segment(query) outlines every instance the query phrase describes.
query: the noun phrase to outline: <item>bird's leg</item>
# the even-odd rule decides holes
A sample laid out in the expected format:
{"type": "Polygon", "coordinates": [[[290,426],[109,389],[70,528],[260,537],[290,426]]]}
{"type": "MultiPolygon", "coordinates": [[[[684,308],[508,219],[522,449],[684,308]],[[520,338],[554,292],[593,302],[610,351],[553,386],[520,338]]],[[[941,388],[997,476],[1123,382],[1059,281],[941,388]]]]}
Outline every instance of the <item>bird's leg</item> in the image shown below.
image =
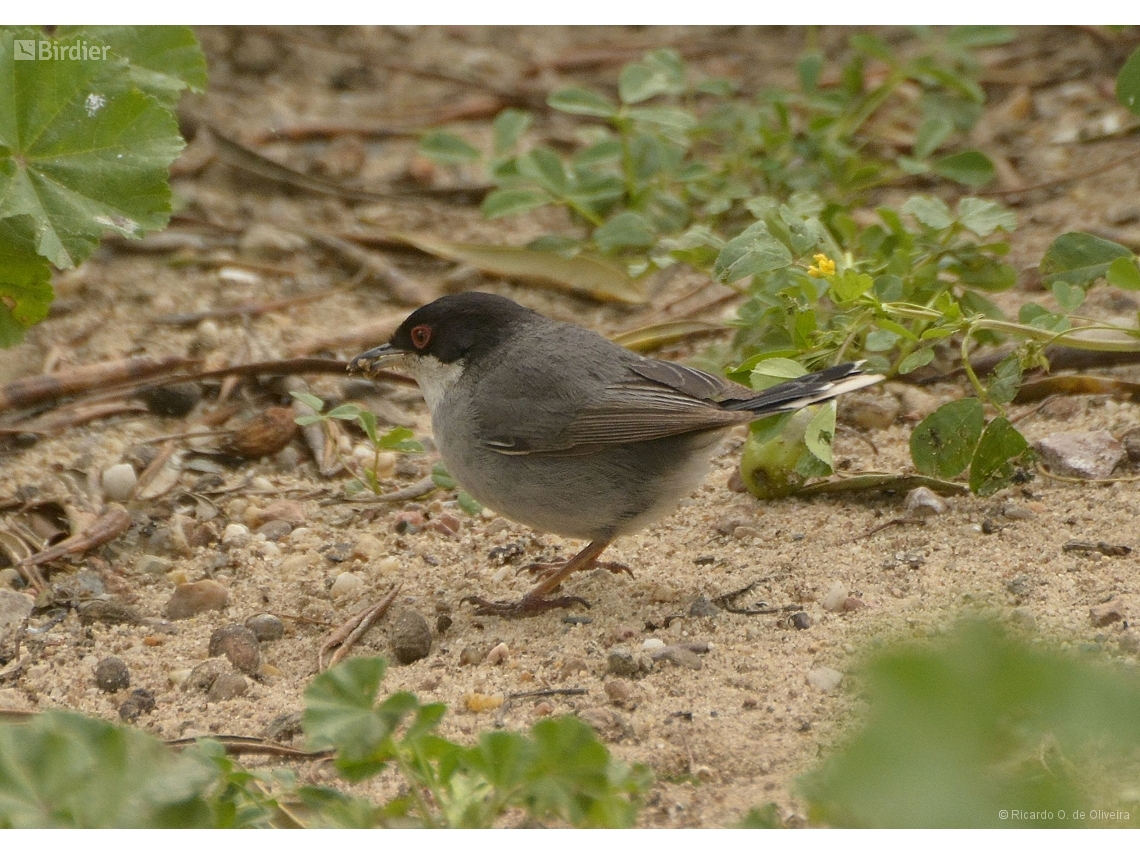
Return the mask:
{"type": "Polygon", "coordinates": [[[537,585],[520,600],[516,602],[491,601],[478,597],[467,597],[462,601],[474,603],[477,615],[494,615],[506,617],[520,617],[539,613],[556,608],[567,608],[575,604],[581,604],[589,608],[589,603],[580,597],[568,596],[546,599],[547,595],[556,589],[562,581],[575,572],[592,565],[609,544],[609,540],[592,541],[581,551],[558,568],[546,571],[537,585]]]}

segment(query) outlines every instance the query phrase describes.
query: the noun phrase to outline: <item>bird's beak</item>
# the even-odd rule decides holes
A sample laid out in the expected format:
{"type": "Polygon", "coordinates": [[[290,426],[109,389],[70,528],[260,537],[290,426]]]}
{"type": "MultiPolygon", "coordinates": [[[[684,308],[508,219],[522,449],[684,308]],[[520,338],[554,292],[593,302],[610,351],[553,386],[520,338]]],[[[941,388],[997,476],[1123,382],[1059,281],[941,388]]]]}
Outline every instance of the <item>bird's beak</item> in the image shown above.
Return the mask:
{"type": "Polygon", "coordinates": [[[355,357],[349,362],[348,370],[352,372],[360,372],[366,375],[373,374],[383,367],[394,364],[398,364],[406,356],[406,352],[386,343],[363,353],[355,357]]]}

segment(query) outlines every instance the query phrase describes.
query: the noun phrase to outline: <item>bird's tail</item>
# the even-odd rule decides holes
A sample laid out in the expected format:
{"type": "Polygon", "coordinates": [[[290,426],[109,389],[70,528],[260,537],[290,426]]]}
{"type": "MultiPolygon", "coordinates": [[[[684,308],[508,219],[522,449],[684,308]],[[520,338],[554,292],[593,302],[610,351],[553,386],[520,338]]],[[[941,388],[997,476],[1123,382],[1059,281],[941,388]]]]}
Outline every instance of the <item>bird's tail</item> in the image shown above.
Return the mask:
{"type": "Polygon", "coordinates": [[[725,409],[749,411],[758,417],[795,411],[810,405],[830,400],[842,394],[880,382],[884,379],[883,375],[862,373],[862,361],[843,364],[792,379],[757,393],[754,397],[725,404],[725,409]]]}

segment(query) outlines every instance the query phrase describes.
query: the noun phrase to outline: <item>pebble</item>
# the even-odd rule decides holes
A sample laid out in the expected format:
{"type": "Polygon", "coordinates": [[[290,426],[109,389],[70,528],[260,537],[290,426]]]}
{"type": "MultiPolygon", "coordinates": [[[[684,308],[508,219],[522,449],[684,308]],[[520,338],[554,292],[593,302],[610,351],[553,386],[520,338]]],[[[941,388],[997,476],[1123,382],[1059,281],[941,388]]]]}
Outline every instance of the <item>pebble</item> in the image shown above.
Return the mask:
{"type": "Polygon", "coordinates": [[[560,679],[565,680],[577,677],[579,673],[586,672],[589,670],[586,662],[579,658],[572,658],[565,661],[560,670],[560,679]]]}
{"type": "Polygon", "coordinates": [[[258,527],[272,521],[280,521],[288,523],[292,527],[299,527],[305,524],[306,520],[302,504],[294,500],[277,500],[267,505],[264,509],[254,509],[250,517],[244,520],[251,526],[258,527]]]}
{"type": "Polygon", "coordinates": [[[170,571],[174,564],[173,560],[157,556],[144,554],[140,556],[135,566],[136,572],[143,575],[162,575],[170,571]]]}
{"type": "Polygon", "coordinates": [[[267,725],[263,733],[264,737],[270,741],[285,744],[292,742],[295,738],[303,733],[302,714],[297,711],[279,714],[267,725]]]}
{"type": "Polygon", "coordinates": [[[845,612],[852,612],[867,608],[867,604],[862,599],[853,596],[849,596],[844,601],[842,605],[842,610],[845,612]]]}
{"type": "Polygon", "coordinates": [[[1041,455],[1042,461],[1052,473],[1064,476],[1089,479],[1101,479],[1110,477],[1114,469],[1125,457],[1125,447],[1106,430],[1057,433],[1049,435],[1034,443],[1035,450],[1041,455]]]}
{"type": "Polygon", "coordinates": [[[689,615],[693,617],[713,617],[720,613],[720,609],[716,606],[706,597],[700,595],[691,605],[689,609],[689,615]]]}
{"type": "Polygon", "coordinates": [[[229,591],[226,587],[211,579],[205,579],[197,582],[182,584],[176,587],[165,608],[165,614],[168,619],[179,620],[190,618],[207,611],[215,611],[224,609],[228,602],[229,591]]]}
{"type": "Polygon", "coordinates": [[[387,576],[399,572],[401,566],[399,559],[394,556],[389,556],[379,561],[377,568],[381,573],[387,576]]]}
{"type": "Polygon", "coordinates": [[[24,593],[7,590],[0,590],[0,649],[7,649],[9,637],[15,634],[30,616],[35,604],[34,598],[24,593]]]}
{"type": "Polygon", "coordinates": [[[405,510],[396,514],[392,527],[394,532],[398,534],[414,534],[421,530],[427,522],[423,514],[417,511],[409,511],[405,510]]]}
{"type": "Polygon", "coordinates": [[[478,713],[494,710],[500,707],[504,702],[504,697],[501,695],[488,695],[476,692],[464,696],[463,701],[464,707],[471,712],[478,713]]]}
{"type": "Polygon", "coordinates": [[[912,489],[907,495],[904,504],[905,511],[913,518],[922,518],[945,513],[949,507],[948,503],[940,496],[932,490],[923,486],[912,489]]]}
{"type": "Polygon", "coordinates": [[[183,691],[193,691],[206,692],[221,674],[231,672],[224,659],[218,657],[205,660],[192,669],[180,686],[183,691]]]}
{"type": "Polygon", "coordinates": [[[195,355],[212,352],[217,349],[221,342],[220,330],[216,322],[211,319],[205,319],[198,324],[193,338],[188,347],[191,354],[195,355]]]}
{"type": "Polygon", "coordinates": [[[432,638],[429,626],[425,618],[417,612],[409,609],[401,612],[394,619],[390,637],[394,657],[399,664],[407,665],[424,658],[430,653],[432,638]]]}
{"type": "Polygon", "coordinates": [[[636,657],[628,647],[622,646],[615,646],[608,652],[607,657],[606,673],[621,677],[638,677],[651,666],[651,661],[647,661],[640,656],[636,657]]]}
{"type": "Polygon", "coordinates": [[[153,711],[156,707],[155,697],[151,691],[143,688],[136,688],[121,705],[118,711],[121,720],[128,722],[134,722],[143,714],[153,711]]]}
{"type": "Polygon", "coordinates": [[[665,642],[659,638],[651,637],[643,641],[641,646],[644,651],[651,651],[665,647],[665,642]]]}
{"type": "Polygon", "coordinates": [[[1003,503],[1000,509],[1001,514],[1007,518],[1015,520],[1030,520],[1036,517],[1035,512],[1029,508],[1012,501],[1008,501],[1003,503]]]}
{"type": "Polygon", "coordinates": [[[810,686],[822,692],[830,694],[837,690],[843,678],[843,674],[835,669],[827,667],[821,667],[808,671],[807,676],[807,681],[810,686]]]}
{"type": "Polygon", "coordinates": [[[1112,623],[1123,620],[1124,616],[1124,604],[1121,598],[1116,598],[1111,601],[1095,605],[1090,610],[1090,617],[1094,625],[1100,627],[1106,626],[1112,623]]]}
{"type": "Polygon", "coordinates": [[[507,643],[501,643],[491,648],[487,655],[486,660],[489,665],[498,665],[506,661],[509,657],[510,653],[507,643]]]}
{"type": "Polygon", "coordinates": [[[453,619],[449,614],[443,613],[437,615],[436,622],[436,630],[437,634],[444,634],[453,624],[453,619]]]}
{"type": "Polygon", "coordinates": [[[87,625],[94,623],[111,624],[138,624],[142,622],[142,618],[136,610],[126,605],[113,600],[103,599],[93,599],[81,603],[77,610],[78,616],[82,624],[87,625]]]}
{"type": "Polygon", "coordinates": [[[137,483],[137,475],[133,466],[128,463],[120,463],[103,470],[101,477],[101,482],[104,495],[111,500],[119,502],[126,502],[132,497],[137,483]]]}
{"type": "Polygon", "coordinates": [[[340,600],[358,597],[363,592],[365,585],[363,580],[353,572],[346,571],[339,574],[334,581],[330,589],[330,595],[335,600],[340,600]]]}
{"type": "Polygon", "coordinates": [[[354,543],[349,557],[367,561],[373,561],[377,559],[384,553],[385,549],[384,543],[380,539],[369,533],[364,533],[354,543]]]}
{"type": "Polygon", "coordinates": [[[477,665],[483,661],[489,651],[485,646],[466,646],[460,653],[459,658],[459,662],[461,666],[477,665]]]}
{"type": "Polygon", "coordinates": [[[170,417],[182,417],[191,412],[201,399],[201,389],[196,383],[177,383],[173,384],[145,388],[139,391],[138,396],[144,403],[150,412],[156,415],[170,417]]]}
{"type": "Polygon", "coordinates": [[[253,674],[257,672],[261,663],[260,647],[256,635],[245,625],[233,623],[214,630],[209,641],[208,652],[211,657],[224,656],[237,668],[246,673],[253,674]]]}
{"type": "Polygon", "coordinates": [[[801,611],[792,614],[791,619],[792,626],[798,630],[805,630],[810,628],[813,623],[812,618],[805,612],[801,611]]]}
{"type": "Polygon", "coordinates": [[[532,711],[537,716],[542,717],[551,715],[554,711],[554,705],[548,701],[543,700],[535,704],[532,711]]]}
{"type": "Polygon", "coordinates": [[[96,665],[94,677],[96,686],[103,692],[114,692],[130,687],[130,677],[128,667],[121,658],[113,656],[103,657],[96,665]]]}
{"type": "Polygon", "coordinates": [[[282,520],[270,520],[257,528],[255,533],[264,537],[267,541],[274,542],[279,540],[289,535],[292,531],[293,527],[289,522],[282,520]]]}
{"type": "Polygon", "coordinates": [[[245,626],[250,629],[259,642],[275,641],[281,639],[284,633],[284,622],[274,614],[264,613],[249,618],[245,622],[245,626]]]}
{"type": "Polygon", "coordinates": [[[251,538],[251,533],[248,527],[239,523],[231,523],[226,526],[222,536],[221,542],[223,549],[233,549],[242,547],[247,545],[251,538]]]}
{"type": "Polygon", "coordinates": [[[621,716],[611,709],[603,707],[594,707],[581,710],[578,714],[578,718],[594,729],[599,737],[606,741],[612,742],[621,740],[631,733],[631,729],[621,716]]]}
{"type": "Polygon", "coordinates": [[[609,681],[604,684],[604,691],[612,703],[619,706],[624,706],[629,703],[632,696],[632,687],[630,683],[623,679],[615,679],[609,681]]]}
{"type": "Polygon", "coordinates": [[[824,610],[831,612],[838,612],[842,610],[844,602],[849,594],[849,590],[847,586],[840,582],[835,582],[829,588],[827,592],[821,601],[821,605],[824,610]]]}
{"type": "Polygon", "coordinates": [[[901,405],[898,398],[886,391],[877,390],[873,392],[863,392],[857,395],[844,396],[840,401],[837,413],[837,420],[862,429],[884,429],[892,425],[900,413],[901,405]]]}
{"type": "Polygon", "coordinates": [[[703,666],[703,662],[697,654],[683,645],[669,645],[653,651],[650,655],[653,662],[666,661],[677,666],[699,671],[703,666]]]}
{"type": "Polygon", "coordinates": [[[1124,432],[1121,438],[1121,441],[1127,455],[1133,463],[1140,462],[1140,427],[1133,427],[1124,432]]]}
{"type": "Polygon", "coordinates": [[[231,672],[219,674],[207,691],[207,702],[218,702],[232,699],[246,694],[249,688],[247,680],[239,674],[231,672]]]}

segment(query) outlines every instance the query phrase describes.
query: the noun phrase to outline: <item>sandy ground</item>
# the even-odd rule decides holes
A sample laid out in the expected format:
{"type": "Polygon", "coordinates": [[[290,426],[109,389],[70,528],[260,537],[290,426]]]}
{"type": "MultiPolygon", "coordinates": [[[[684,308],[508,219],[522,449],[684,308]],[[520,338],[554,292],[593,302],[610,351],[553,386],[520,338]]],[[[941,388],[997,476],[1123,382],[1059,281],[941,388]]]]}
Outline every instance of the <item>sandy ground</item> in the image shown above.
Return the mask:
{"type": "MultiPolygon", "coordinates": [[[[443,490],[410,504],[368,505],[343,501],[343,475],[323,479],[300,440],[276,455],[215,473],[187,471],[170,493],[129,504],[131,528],[69,571],[62,565],[49,575],[54,590],[100,592],[149,619],[161,619],[177,582],[214,578],[229,590],[228,607],[170,623],[82,624],[75,611],[34,613],[20,667],[0,681],[0,706],[68,707],[113,720],[130,689],[106,694],[94,685],[95,662],[115,654],[129,666],[131,685],[153,691],[157,705],[136,724],[163,738],[219,733],[259,735],[280,715],[297,711],[328,631],[398,580],[403,586],[394,610],[420,612],[434,633],[428,657],[390,670],[385,686],[449,704],[443,734],[463,741],[492,726],[524,729],[543,714],[578,713],[597,728],[617,757],[650,765],[657,779],[640,823],[653,827],[715,827],[736,823],[750,807],[775,802],[788,825],[806,822],[794,782],[849,726],[853,702],[845,687],[827,693],[807,683],[808,672],[827,667],[846,674],[877,639],[934,634],[964,612],[993,614],[1042,636],[1102,645],[1110,654],[1135,657],[1128,610],[1138,607],[1137,559],[1062,552],[1073,538],[1139,547],[1140,488],[1127,479],[1104,485],[1077,485],[1041,478],[986,499],[959,497],[923,525],[878,526],[905,515],[900,494],[761,502],[729,488],[741,436],[727,438],[703,487],[665,522],[618,542],[607,556],[631,567],[633,577],[597,569],[565,586],[594,605],[569,624],[559,612],[516,621],[474,616],[462,597],[517,598],[531,582],[516,571],[528,562],[571,555],[580,545],[489,516],[468,517],[443,490]],[[205,659],[213,630],[267,611],[284,619],[285,637],[261,643],[262,670],[243,696],[214,702],[174,684],[205,659]],[[638,649],[648,640],[709,643],[697,669],[664,663],[607,694],[607,656],[616,643],[638,649]],[[291,532],[274,541],[261,536],[223,548],[217,540],[230,523],[257,525],[280,499],[288,499],[291,532]],[[691,604],[749,586],[741,605],[769,604],[768,613],[689,617],[691,604]],[[464,698],[563,688],[585,689],[585,694],[517,700],[498,710],[469,712],[464,698]],[[826,612],[820,600],[838,583],[867,607],[845,612],[826,612]],[[1089,607],[1122,597],[1127,620],[1096,628],[1089,607]],[[507,654],[494,664],[471,659],[502,642],[507,654]],[[407,528],[397,514],[419,511],[429,524],[407,528]],[[802,609],[810,627],[797,629],[789,616],[802,609]],[[504,568],[491,555],[516,553],[504,568]]],[[[473,208],[419,198],[364,204],[285,191],[214,161],[202,139],[188,149],[174,180],[186,213],[226,229],[232,239],[178,251],[137,253],[115,244],[58,280],[58,311],[0,359],[0,383],[39,372],[128,356],[200,355],[209,365],[284,357],[369,319],[396,321],[414,304],[462,286],[491,290],[607,332],[636,328],[650,315],[465,273],[409,253],[390,256],[408,276],[401,300],[371,282],[305,306],[181,327],[157,322],[162,316],[294,296],[344,284],[351,275],[303,239],[281,246],[280,234],[367,227],[516,244],[566,223],[543,211],[520,222],[484,222],[473,208]]],[[[194,112],[238,139],[302,121],[382,124],[482,92],[393,70],[399,64],[432,64],[504,86],[523,81],[545,90],[563,82],[611,80],[617,67],[522,77],[526,66],[600,44],[718,43],[693,63],[755,85],[790,84],[790,60],[804,43],[802,31],[364,29],[200,32],[211,63],[211,91],[191,104],[194,112]]],[[[1109,50],[1095,31],[1034,30],[990,57],[983,77],[993,106],[978,134],[1030,185],[1108,164],[1136,147],[1129,136],[1086,145],[1062,134],[1118,115],[1108,92],[1129,45],[1109,50]]],[[[189,418],[164,418],[148,413],[93,422],[32,444],[0,446],[0,500],[36,492],[97,512],[97,472],[138,455],[147,439],[185,431],[193,419],[216,407],[216,384],[189,418]]],[[[1021,226],[1013,239],[1013,262],[1027,274],[1055,235],[1080,228],[1140,246],[1137,171],[1127,166],[1014,198],[1021,226]]],[[[407,173],[415,142],[341,140],[266,144],[261,151],[300,170],[319,170],[353,186],[379,187],[407,173]]],[[[885,394],[902,399],[901,417],[883,430],[840,429],[835,450],[841,471],[910,471],[906,442],[915,419],[964,390],[949,383],[922,389],[891,385],[885,394]]],[[[1118,436],[1140,424],[1140,406],[1102,395],[1054,400],[1018,424],[1031,441],[1061,430],[1106,429],[1118,436]]],[[[414,389],[386,384],[366,400],[390,420],[429,435],[427,412],[414,389]]],[[[1088,312],[1136,320],[1136,301],[1101,285],[1088,312]]],[[[279,384],[234,391],[244,412],[288,402],[279,384]]],[[[429,472],[432,455],[398,460],[385,486],[403,488],[429,472]]],[[[390,618],[366,634],[355,655],[390,655],[390,618]]],[[[311,389],[333,400],[362,390],[340,377],[311,376],[311,389]]],[[[659,283],[662,302],[692,284],[677,276],[659,283]]],[[[331,355],[348,358],[377,339],[330,346],[331,355]]],[[[844,33],[824,30],[823,47],[840,45],[844,33]]],[[[488,133],[484,120],[457,126],[475,135],[488,133]]]]}

